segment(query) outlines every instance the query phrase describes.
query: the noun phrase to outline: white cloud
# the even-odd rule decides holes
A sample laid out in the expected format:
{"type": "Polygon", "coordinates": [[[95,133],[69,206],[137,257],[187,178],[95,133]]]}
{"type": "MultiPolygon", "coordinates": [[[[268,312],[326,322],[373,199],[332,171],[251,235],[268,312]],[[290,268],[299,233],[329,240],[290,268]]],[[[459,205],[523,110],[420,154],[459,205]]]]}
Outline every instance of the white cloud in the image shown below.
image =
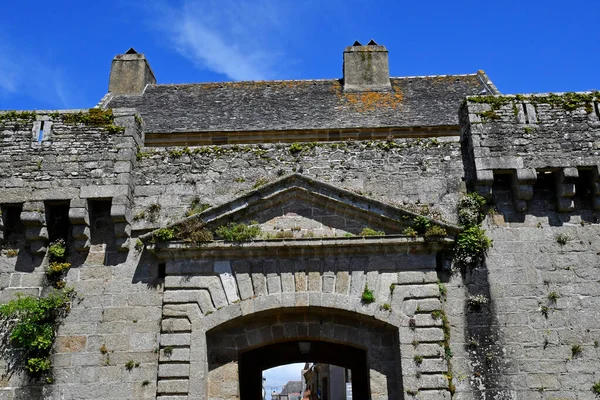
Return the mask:
{"type": "Polygon", "coordinates": [[[18,84],[18,80],[16,72],[18,69],[14,64],[14,63],[7,58],[5,53],[0,51],[0,70],[0,94],[14,92],[16,89],[18,84]]]}
{"type": "Polygon", "coordinates": [[[0,96],[8,97],[17,93],[27,96],[42,104],[39,108],[49,107],[54,108],[65,108],[72,104],[71,92],[64,73],[60,68],[42,63],[39,57],[14,48],[5,43],[10,43],[4,37],[0,37],[0,73],[0,96]]]}
{"type": "Polygon", "coordinates": [[[195,2],[186,0],[180,7],[171,7],[163,3],[159,5],[161,9],[161,20],[156,22],[161,31],[166,32],[170,43],[181,55],[190,60],[199,67],[223,74],[234,80],[249,80],[272,79],[276,72],[277,61],[281,54],[276,45],[286,9],[273,0],[248,0],[244,1],[222,0],[210,0],[195,2]]]}

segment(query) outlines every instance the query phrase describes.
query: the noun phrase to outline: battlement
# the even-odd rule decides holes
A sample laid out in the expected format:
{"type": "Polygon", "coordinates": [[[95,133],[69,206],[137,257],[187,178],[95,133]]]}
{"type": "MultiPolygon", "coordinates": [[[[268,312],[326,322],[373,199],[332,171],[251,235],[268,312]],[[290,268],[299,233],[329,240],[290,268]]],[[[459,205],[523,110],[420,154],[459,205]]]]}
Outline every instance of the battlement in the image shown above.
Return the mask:
{"type": "MultiPolygon", "coordinates": [[[[133,109],[91,109],[86,110],[36,111],[10,111],[0,113],[0,135],[2,154],[0,160],[1,204],[4,212],[13,215],[9,219],[21,222],[25,227],[23,234],[31,252],[35,254],[44,254],[48,242],[52,237],[63,236],[57,232],[65,229],[58,226],[68,221],[72,226],[72,236],[75,248],[79,250],[89,249],[90,243],[90,210],[96,203],[96,208],[108,208],[115,235],[121,239],[119,245],[126,247],[130,231],[133,184],[131,172],[136,161],[136,148],[143,145],[143,132],[140,119],[133,109]],[[48,219],[61,221],[54,225],[48,219]]],[[[12,228],[0,222],[0,237],[8,236],[12,228]]]]}
{"type": "Polygon", "coordinates": [[[600,210],[600,184],[599,180],[600,130],[599,92],[576,93],[502,96],[485,96],[467,97],[461,109],[461,138],[466,165],[465,169],[468,181],[484,196],[491,197],[494,182],[507,179],[512,187],[516,211],[521,212],[527,210],[527,202],[533,197],[533,189],[541,174],[553,176],[558,211],[565,212],[571,211],[575,206],[574,197],[592,195],[592,209],[600,210]]]}

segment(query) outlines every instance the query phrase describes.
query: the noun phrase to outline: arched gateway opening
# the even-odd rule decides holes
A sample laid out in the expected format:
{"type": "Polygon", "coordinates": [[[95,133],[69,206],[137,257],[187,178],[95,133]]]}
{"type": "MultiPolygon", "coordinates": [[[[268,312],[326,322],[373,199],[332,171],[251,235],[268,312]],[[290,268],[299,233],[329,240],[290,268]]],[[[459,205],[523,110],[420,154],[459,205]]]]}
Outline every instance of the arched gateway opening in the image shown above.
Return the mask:
{"type": "Polygon", "coordinates": [[[330,364],[350,370],[352,377],[352,393],[354,398],[365,399],[369,398],[369,377],[367,363],[366,350],[347,345],[328,342],[299,340],[297,341],[285,342],[268,345],[241,354],[239,364],[240,393],[242,399],[262,399],[261,392],[261,372],[267,369],[293,362],[308,362],[330,364]]]}
{"type": "Polygon", "coordinates": [[[324,308],[272,310],[230,321],[207,332],[209,398],[229,398],[238,394],[241,400],[262,400],[262,371],[280,365],[296,362],[311,362],[333,364],[350,370],[352,375],[352,392],[354,398],[363,399],[384,397],[396,399],[402,398],[401,361],[398,340],[398,329],[391,325],[363,316],[359,316],[343,311],[324,308]]]}

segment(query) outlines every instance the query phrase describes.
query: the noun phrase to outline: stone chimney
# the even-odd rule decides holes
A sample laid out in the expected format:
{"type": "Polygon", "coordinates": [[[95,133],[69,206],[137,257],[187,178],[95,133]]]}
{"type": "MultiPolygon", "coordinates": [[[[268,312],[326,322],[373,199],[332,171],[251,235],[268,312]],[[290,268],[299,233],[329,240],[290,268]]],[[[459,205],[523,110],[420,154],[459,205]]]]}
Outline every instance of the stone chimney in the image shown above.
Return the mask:
{"type": "Polygon", "coordinates": [[[361,45],[357,40],[353,45],[346,48],[344,52],[344,62],[343,66],[344,78],[344,91],[390,90],[391,88],[389,73],[388,52],[385,46],[380,46],[373,39],[365,46],[361,45]]]}
{"type": "Polygon", "coordinates": [[[141,94],[147,84],[155,84],[156,80],[153,72],[144,55],[137,53],[132,47],[124,54],[118,55],[113,59],[111,68],[108,91],[113,94],[141,94]]]}

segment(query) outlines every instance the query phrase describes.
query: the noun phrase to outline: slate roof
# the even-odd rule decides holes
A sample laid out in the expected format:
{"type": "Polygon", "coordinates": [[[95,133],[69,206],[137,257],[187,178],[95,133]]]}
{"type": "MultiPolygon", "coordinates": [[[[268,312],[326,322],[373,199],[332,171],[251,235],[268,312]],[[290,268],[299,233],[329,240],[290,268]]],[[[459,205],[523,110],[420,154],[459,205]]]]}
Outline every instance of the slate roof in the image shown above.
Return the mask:
{"type": "Polygon", "coordinates": [[[160,84],[148,85],[142,95],[124,95],[108,96],[101,106],[112,108],[124,107],[138,109],[146,124],[146,131],[150,133],[183,133],[206,132],[319,130],[388,127],[425,127],[458,125],[458,109],[463,99],[468,95],[489,94],[497,92],[485,74],[481,71],[476,74],[415,77],[391,78],[392,92],[344,92],[341,80],[258,81],[190,84],[160,84]]]}

